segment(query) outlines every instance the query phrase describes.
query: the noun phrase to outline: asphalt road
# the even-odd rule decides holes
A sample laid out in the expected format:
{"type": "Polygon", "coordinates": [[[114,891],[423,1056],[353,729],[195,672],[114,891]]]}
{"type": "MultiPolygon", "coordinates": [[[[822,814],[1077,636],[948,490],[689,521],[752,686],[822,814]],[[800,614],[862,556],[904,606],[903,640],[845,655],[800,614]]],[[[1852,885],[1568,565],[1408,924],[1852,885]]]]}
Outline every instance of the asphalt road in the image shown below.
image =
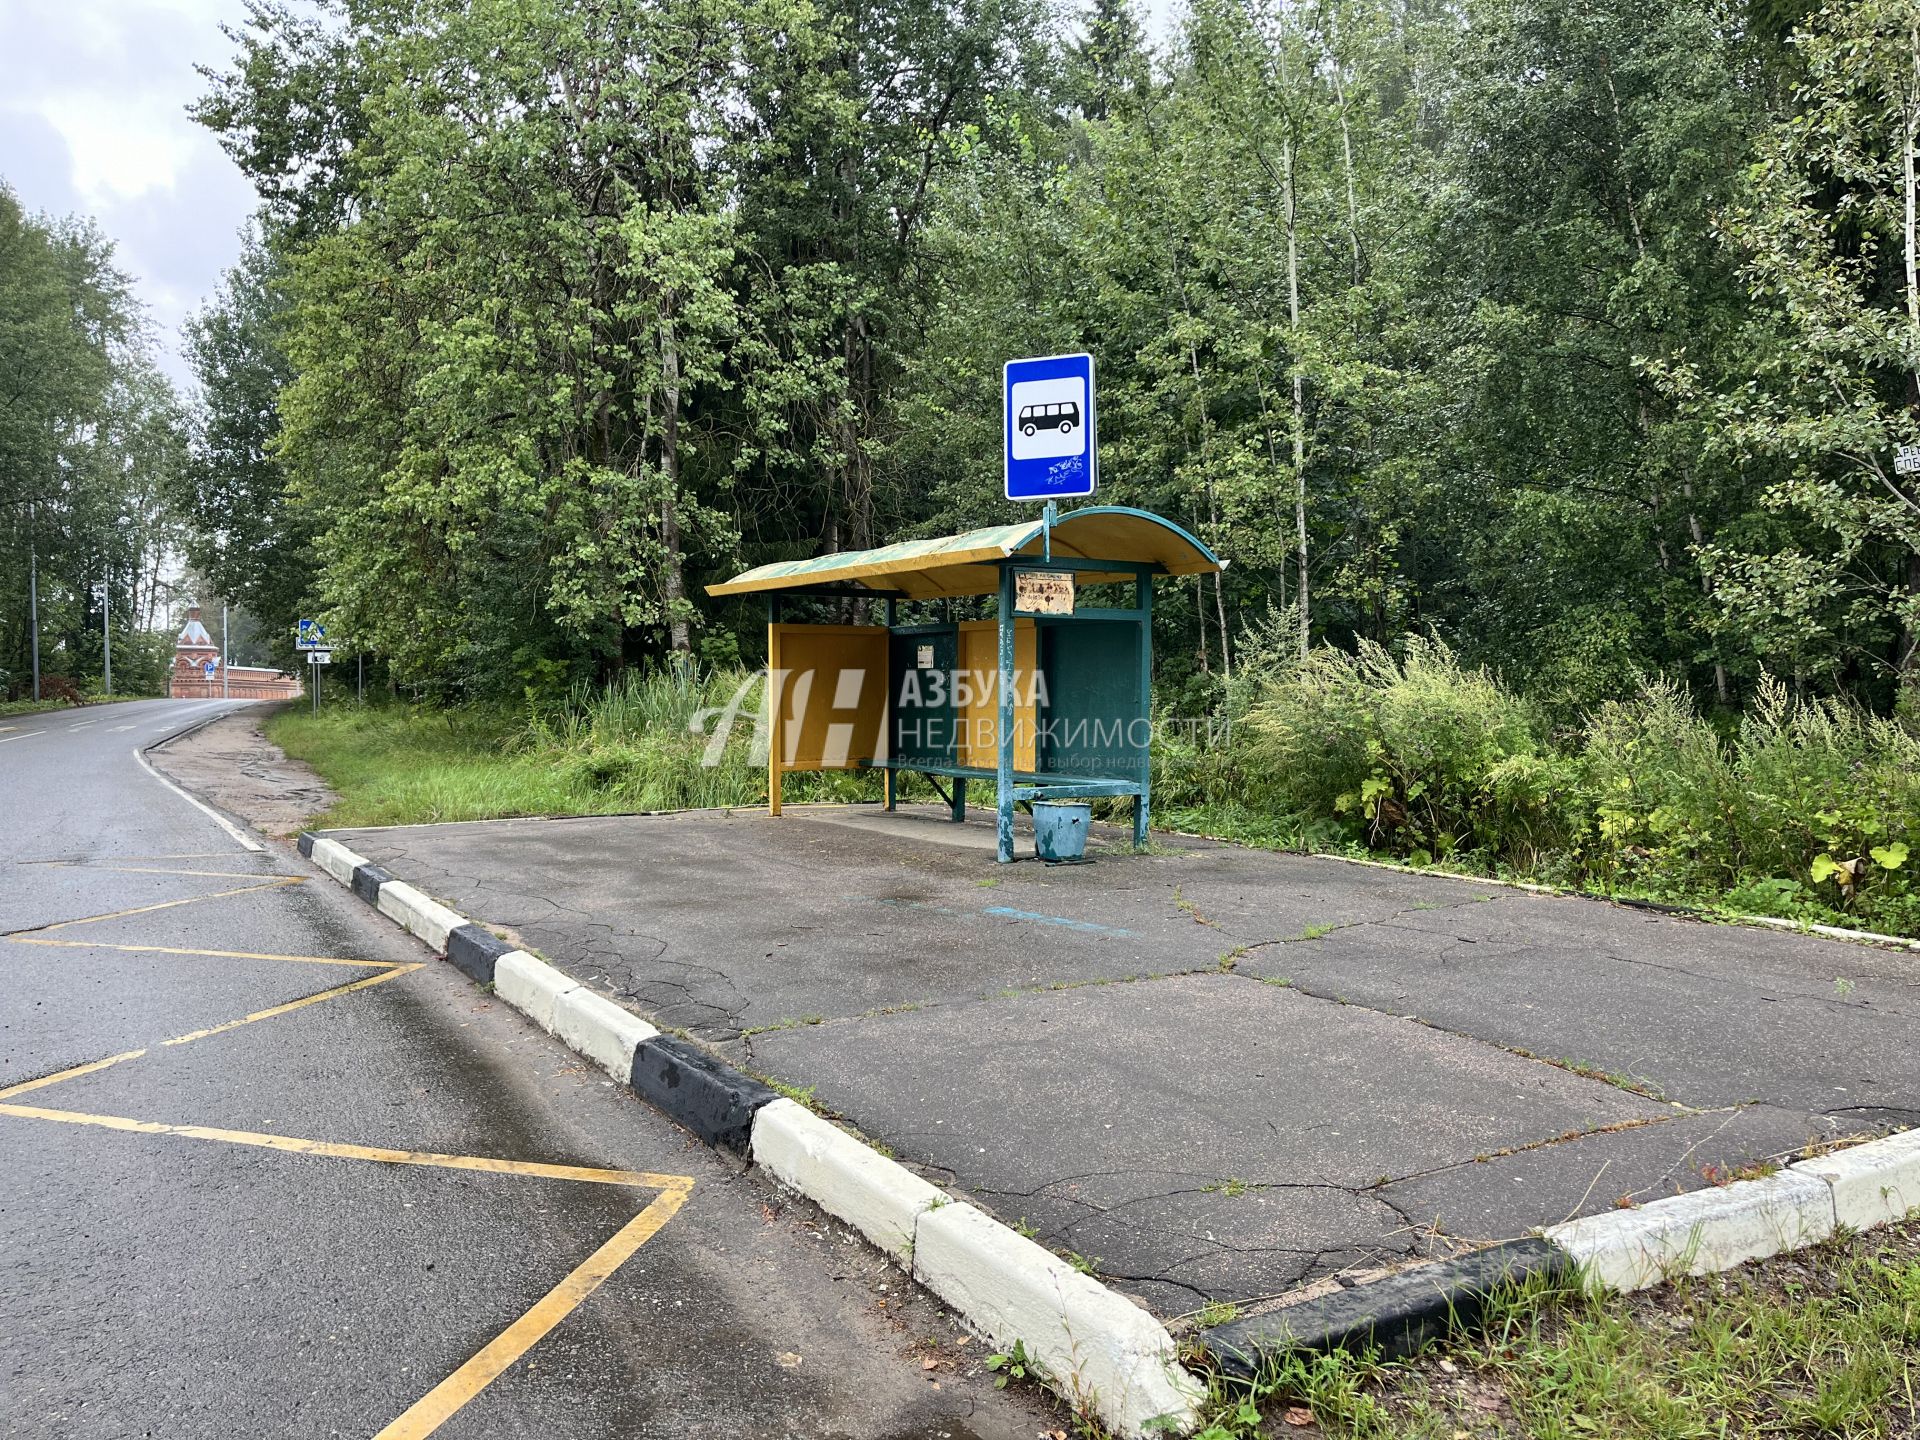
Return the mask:
{"type": "Polygon", "coordinates": [[[0,720],[0,1436],[790,1436],[906,1440],[1029,1437],[1058,1425],[1031,1399],[996,1392],[952,1322],[847,1235],[701,1146],[485,995],[275,842],[251,841],[148,770],[135,751],[236,706],[155,700],[0,720]]]}

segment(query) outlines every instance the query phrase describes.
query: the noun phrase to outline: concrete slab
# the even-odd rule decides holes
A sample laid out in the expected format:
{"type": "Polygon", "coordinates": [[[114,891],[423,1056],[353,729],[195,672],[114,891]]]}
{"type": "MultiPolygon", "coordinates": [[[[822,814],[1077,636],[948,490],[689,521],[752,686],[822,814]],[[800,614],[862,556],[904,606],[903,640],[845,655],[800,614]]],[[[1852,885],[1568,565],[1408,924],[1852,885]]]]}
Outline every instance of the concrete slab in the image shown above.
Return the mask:
{"type": "Polygon", "coordinates": [[[1285,976],[1308,992],[1407,1014],[1497,1043],[1631,1077],[1698,1107],[1760,1102],[1870,1123],[1920,1123],[1920,1057],[1910,1040],[1920,1016],[1920,957],[1762,929],[1698,923],[1581,900],[1509,893],[1483,903],[1345,927],[1310,940],[1256,948],[1240,961],[1240,970],[1267,977],[1285,976]]]}
{"type": "Polygon", "coordinates": [[[775,820],[757,812],[497,822],[341,833],[352,849],[553,962],[588,987],[833,1105],[898,1154],[1059,1250],[1077,1252],[1168,1316],[1213,1299],[1266,1295],[1309,1278],[1503,1237],[1610,1207],[1622,1194],[1672,1194],[1823,1137],[1920,1121],[1920,1055],[1906,1040],[1920,1011],[1920,956],[1521,892],[1485,884],[1158,836],[1153,854],[1100,853],[1091,866],[993,865],[987,816],[955,828],[927,806],[898,813],[806,807],[775,820]]]}
{"type": "Polygon", "coordinates": [[[1332,1256],[1335,1268],[1422,1253],[1419,1237],[1376,1184],[1566,1133],[1668,1115],[1667,1106],[1411,1022],[1218,973],[1029,995],[922,1012],[839,1021],[752,1037],[753,1064],[786,1082],[816,1084],[816,1097],[889,1143],[902,1158],[937,1170],[1009,1222],[1026,1221],[1049,1243],[1100,1258],[1102,1272],[1136,1280],[1161,1304],[1180,1290],[1199,1300],[1280,1290],[1332,1256]]]}

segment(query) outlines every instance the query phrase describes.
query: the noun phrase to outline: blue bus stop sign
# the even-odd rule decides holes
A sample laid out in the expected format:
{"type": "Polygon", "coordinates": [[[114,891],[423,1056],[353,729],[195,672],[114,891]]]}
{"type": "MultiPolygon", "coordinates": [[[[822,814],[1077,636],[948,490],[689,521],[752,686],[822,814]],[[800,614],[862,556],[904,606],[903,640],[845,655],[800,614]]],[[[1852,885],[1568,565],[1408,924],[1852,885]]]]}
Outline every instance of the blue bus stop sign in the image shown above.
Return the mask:
{"type": "Polygon", "coordinates": [[[1004,426],[1005,492],[1008,499],[1049,500],[1093,495],[1097,478],[1097,445],[1092,356],[1085,353],[1009,361],[1004,368],[1004,426]]]}

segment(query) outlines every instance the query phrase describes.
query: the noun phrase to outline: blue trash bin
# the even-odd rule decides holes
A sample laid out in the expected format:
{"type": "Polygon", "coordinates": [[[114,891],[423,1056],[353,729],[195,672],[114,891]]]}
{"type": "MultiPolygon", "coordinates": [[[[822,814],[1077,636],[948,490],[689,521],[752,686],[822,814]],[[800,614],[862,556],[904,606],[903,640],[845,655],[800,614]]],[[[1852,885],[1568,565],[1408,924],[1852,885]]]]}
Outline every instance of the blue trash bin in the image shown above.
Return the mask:
{"type": "Polygon", "coordinates": [[[1032,805],[1036,856],[1050,864],[1083,860],[1091,816],[1091,804],[1078,801],[1053,801],[1037,800],[1032,805]]]}

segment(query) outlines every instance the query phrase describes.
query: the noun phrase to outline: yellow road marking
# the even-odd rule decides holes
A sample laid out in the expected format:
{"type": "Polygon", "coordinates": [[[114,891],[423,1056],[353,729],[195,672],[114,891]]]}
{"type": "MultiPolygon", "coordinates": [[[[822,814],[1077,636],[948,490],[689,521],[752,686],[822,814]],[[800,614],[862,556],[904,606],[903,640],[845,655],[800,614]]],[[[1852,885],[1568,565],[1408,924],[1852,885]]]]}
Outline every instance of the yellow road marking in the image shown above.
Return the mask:
{"type": "Polygon", "coordinates": [[[397,965],[381,974],[346,983],[318,993],[250,1014],[244,1017],[163,1041],[163,1046],[176,1046],[220,1034],[242,1026],[281,1015],[346,994],[373,986],[420,968],[422,961],[409,964],[397,965]]]}
{"type": "Polygon", "coordinates": [[[64,1071],[25,1082],[0,1090],[0,1099],[42,1088],[90,1073],[99,1071],[146,1054],[146,1048],[141,1048],[74,1067],[64,1071]]]}
{"type": "MultiPolygon", "coordinates": [[[[118,856],[113,858],[120,862],[139,861],[197,859],[231,859],[231,851],[216,852],[186,852],[144,855],[118,856]]],[[[47,859],[18,861],[23,865],[48,865],[52,866],[73,865],[85,866],[91,862],[69,860],[56,857],[47,859]]]]}
{"type": "Polygon", "coordinates": [[[374,1440],[424,1440],[568,1316],[648,1240],[652,1238],[684,1204],[693,1185],[687,1177],[661,1177],[678,1179],[530,1309],[376,1436],[374,1440]]]}
{"type": "MultiPolygon", "coordinates": [[[[514,1322],[379,1433],[375,1440],[424,1440],[508,1369],[588,1298],[681,1209],[694,1186],[693,1177],[529,1161],[390,1149],[196,1125],[175,1125],[116,1116],[0,1102],[0,1115],[143,1134],[176,1136],[323,1157],[654,1189],[658,1196],[514,1322]]],[[[274,877],[237,889],[61,922],[4,938],[18,943],[209,957],[274,960],[380,968],[383,972],[162,1042],[165,1047],[186,1044],[376,985],[421,968],[421,962],[401,963],[46,938],[46,932],[298,883],[305,877],[274,877]]],[[[93,1073],[148,1054],[143,1047],[0,1090],[0,1101],[93,1073]]],[[[143,871],[124,866],[100,866],[142,873],[204,874],[224,878],[254,878],[229,872],[143,871]]]]}
{"type": "Polygon", "coordinates": [[[176,1136],[323,1157],[623,1186],[660,1189],[691,1188],[691,1177],[486,1157],[411,1151],[195,1125],[170,1124],[123,1117],[0,1102],[0,1114],[142,1134],[176,1136]]]}
{"type": "Polygon", "coordinates": [[[40,926],[23,933],[40,934],[67,928],[155,912],[161,910],[263,890],[304,883],[304,877],[292,876],[276,876],[255,884],[202,896],[188,897],[40,926]]]}
{"type": "MultiPolygon", "coordinates": [[[[36,862],[48,868],[79,868],[112,872],[216,878],[233,878],[259,880],[267,877],[260,872],[236,872],[172,868],[91,862],[53,860],[36,862]]],[[[272,877],[303,883],[306,877],[272,877]]],[[[194,898],[219,898],[214,896],[194,898]]]]}
{"type": "Polygon", "coordinates": [[[53,938],[39,938],[29,935],[3,937],[20,944],[111,950],[129,952],[148,952],[191,957],[228,958],[345,966],[361,968],[391,968],[396,962],[360,959],[348,959],[261,952],[243,952],[224,950],[101,942],[53,938]]]}

